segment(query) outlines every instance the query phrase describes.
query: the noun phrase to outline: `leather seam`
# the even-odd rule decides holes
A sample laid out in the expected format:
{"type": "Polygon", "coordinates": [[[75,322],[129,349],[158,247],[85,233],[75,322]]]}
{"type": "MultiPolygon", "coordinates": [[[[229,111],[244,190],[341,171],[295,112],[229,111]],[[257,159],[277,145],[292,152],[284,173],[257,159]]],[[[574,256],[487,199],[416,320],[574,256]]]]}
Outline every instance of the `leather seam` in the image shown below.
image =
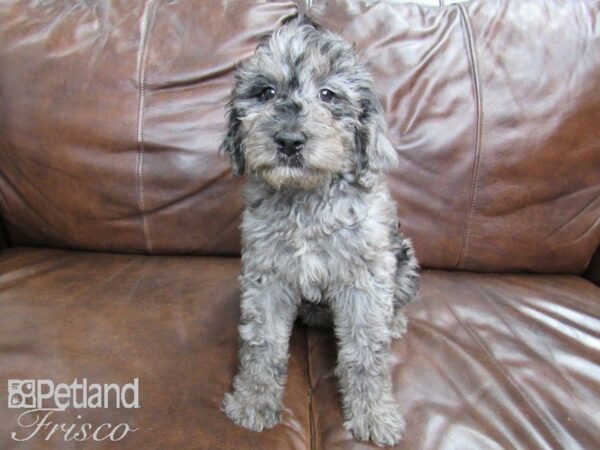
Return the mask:
{"type": "Polygon", "coordinates": [[[479,182],[479,170],[482,151],[481,147],[482,135],[483,112],[482,103],[482,97],[478,67],[475,51],[474,39],[470,22],[463,4],[457,5],[461,14],[463,28],[466,36],[467,46],[467,53],[471,70],[472,81],[475,95],[476,111],[476,121],[475,152],[473,166],[471,174],[471,187],[469,193],[469,203],[465,215],[460,250],[455,269],[461,268],[468,250],[471,233],[471,228],[473,213],[477,198],[479,182]]]}
{"type": "Polygon", "coordinates": [[[316,432],[314,422],[313,404],[312,395],[312,382],[310,360],[310,349],[308,337],[308,328],[304,326],[305,336],[306,359],[307,363],[306,366],[307,372],[308,390],[308,402],[309,424],[309,430],[310,446],[311,450],[316,450],[316,432]]]}
{"type": "Polygon", "coordinates": [[[141,28],[140,46],[138,60],[138,83],[139,89],[138,93],[137,130],[138,152],[136,175],[137,183],[138,210],[141,216],[142,228],[146,250],[149,253],[153,253],[153,249],[148,218],[146,212],[145,191],[143,165],[145,151],[144,124],[144,116],[146,85],[146,62],[148,49],[149,31],[154,14],[154,1],[150,0],[147,4],[143,12],[141,28]]]}

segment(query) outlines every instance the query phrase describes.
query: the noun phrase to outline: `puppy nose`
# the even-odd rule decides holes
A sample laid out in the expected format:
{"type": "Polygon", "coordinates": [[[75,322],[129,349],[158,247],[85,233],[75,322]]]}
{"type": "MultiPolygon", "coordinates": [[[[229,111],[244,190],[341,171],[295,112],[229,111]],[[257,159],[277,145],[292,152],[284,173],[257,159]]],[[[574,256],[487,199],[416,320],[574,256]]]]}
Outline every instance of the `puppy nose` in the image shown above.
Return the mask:
{"type": "Polygon", "coordinates": [[[275,137],[275,141],[278,147],[278,151],[288,156],[295,154],[302,150],[305,143],[305,137],[302,133],[296,132],[279,132],[275,137]]]}

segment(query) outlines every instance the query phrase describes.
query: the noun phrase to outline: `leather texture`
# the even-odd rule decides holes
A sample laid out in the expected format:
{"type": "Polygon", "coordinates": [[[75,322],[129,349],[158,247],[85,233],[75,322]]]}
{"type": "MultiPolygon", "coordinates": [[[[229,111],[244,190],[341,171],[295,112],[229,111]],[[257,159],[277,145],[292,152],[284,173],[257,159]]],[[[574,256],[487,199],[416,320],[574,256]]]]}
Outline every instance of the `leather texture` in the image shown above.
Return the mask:
{"type": "MultiPolygon", "coordinates": [[[[404,338],[394,342],[393,371],[395,394],[406,419],[406,431],[399,449],[595,449],[600,439],[600,419],[597,414],[597,406],[600,402],[600,302],[600,288],[577,276],[492,274],[436,271],[425,271],[418,300],[408,306],[409,328],[404,338]]],[[[328,449],[359,449],[371,447],[355,441],[343,427],[334,373],[335,343],[331,334],[310,329],[308,338],[309,360],[316,448],[328,449]]]]}
{"type": "Polygon", "coordinates": [[[385,2],[317,1],[310,11],[317,21],[355,42],[376,77],[376,86],[388,116],[389,136],[400,157],[399,169],[390,176],[403,227],[414,242],[423,267],[488,271],[583,272],[600,241],[600,150],[600,131],[591,125],[600,118],[600,42],[599,13],[596,1],[548,2],[544,0],[471,2],[444,8],[426,8],[416,5],[395,5],[385,2]]]}
{"type": "Polygon", "coordinates": [[[219,410],[223,396],[229,388],[237,364],[239,305],[238,277],[240,263],[238,258],[171,257],[99,254],[59,250],[17,248],[0,252],[0,376],[3,402],[0,408],[0,448],[7,450],[87,448],[170,449],[230,449],[269,448],[310,449],[310,431],[308,411],[305,332],[299,327],[292,339],[283,424],[266,433],[255,433],[238,428],[219,410]],[[87,376],[90,383],[129,383],[137,376],[140,381],[140,409],[68,409],[54,417],[58,423],[127,423],[140,429],[118,442],[86,442],[77,447],[56,435],[47,441],[40,434],[25,442],[14,442],[9,435],[15,430],[20,438],[32,431],[18,427],[16,422],[22,409],[6,409],[6,379],[50,379],[57,383],[69,383],[87,376]]]}
{"type": "Polygon", "coordinates": [[[0,138],[0,214],[4,216],[15,245],[31,244],[58,247],[141,253],[176,253],[239,254],[239,221],[242,208],[239,181],[231,176],[226,160],[216,151],[225,130],[224,115],[236,62],[252,53],[261,35],[273,30],[285,18],[298,11],[293,2],[171,2],[150,0],[130,2],[50,2],[41,7],[38,2],[3,2],[0,6],[0,79],[2,131],[0,138]]]}
{"type": "MultiPolygon", "coordinates": [[[[96,449],[338,449],[375,448],[355,441],[343,427],[335,374],[335,341],[331,332],[297,326],[293,334],[282,424],[260,434],[233,425],[219,410],[223,393],[230,389],[237,362],[239,307],[239,230],[242,180],[232,177],[226,160],[216,150],[225,130],[224,115],[236,62],[250,54],[261,37],[299,10],[351,41],[373,73],[401,165],[388,176],[406,234],[413,239],[424,272],[418,299],[408,306],[409,332],[393,345],[394,390],[408,425],[399,449],[593,449],[600,443],[600,152],[600,13],[597,0],[422,0],[416,4],[404,1],[316,0],[309,2],[224,0],[207,2],[154,0],[77,2],[9,0],[0,2],[0,213],[12,248],[3,250],[0,226],[0,380],[42,378],[68,383],[77,378],[120,383],[140,378],[141,409],[84,410],[89,423],[126,422],[141,428],[119,443],[94,443],[96,449]]],[[[0,396],[0,448],[10,450],[88,448],[56,438],[17,443],[11,439],[20,410],[8,409],[3,392],[0,396]]],[[[60,418],[77,423],[77,410],[67,409],[60,418]]]]}
{"type": "MultiPolygon", "coordinates": [[[[332,332],[297,327],[292,339],[283,424],[263,433],[248,432],[232,424],[218,409],[223,393],[229,388],[237,360],[238,285],[239,259],[231,258],[114,255],[43,249],[17,248],[0,253],[0,379],[46,378],[67,382],[86,376],[94,381],[124,383],[140,377],[140,409],[84,410],[84,418],[92,423],[125,422],[141,429],[118,443],[119,448],[270,449],[294,448],[311,449],[371,448],[369,444],[357,443],[343,428],[334,370],[336,355],[332,332]]],[[[407,430],[398,449],[511,448],[544,449],[548,448],[591,449],[600,439],[597,406],[600,402],[600,288],[577,276],[485,274],[438,271],[425,271],[418,299],[406,309],[410,320],[408,334],[393,345],[394,392],[406,418],[407,430]]],[[[0,412],[0,449],[65,449],[65,443],[55,438],[16,444],[9,437],[20,411],[1,407],[0,412]]],[[[76,421],[77,410],[69,409],[60,416],[67,422],[76,421]]],[[[116,448],[114,444],[100,443],[97,448],[116,448]]]]}
{"type": "MultiPolygon", "coordinates": [[[[224,107],[229,94],[235,62],[251,53],[260,37],[299,9],[293,2],[162,2],[152,0],[132,2],[65,3],[5,2],[0,6],[0,77],[3,130],[0,142],[0,209],[14,244],[142,253],[194,253],[231,256],[239,253],[240,181],[231,177],[225,160],[216,151],[224,130],[224,107]]],[[[390,128],[389,135],[400,156],[400,168],[389,175],[406,234],[413,238],[421,264],[429,268],[560,273],[583,273],[600,241],[600,132],[594,124],[600,119],[600,16],[596,0],[477,1],[442,7],[401,3],[329,0],[314,1],[308,12],[317,22],[355,42],[365,63],[372,69],[390,128]]]]}

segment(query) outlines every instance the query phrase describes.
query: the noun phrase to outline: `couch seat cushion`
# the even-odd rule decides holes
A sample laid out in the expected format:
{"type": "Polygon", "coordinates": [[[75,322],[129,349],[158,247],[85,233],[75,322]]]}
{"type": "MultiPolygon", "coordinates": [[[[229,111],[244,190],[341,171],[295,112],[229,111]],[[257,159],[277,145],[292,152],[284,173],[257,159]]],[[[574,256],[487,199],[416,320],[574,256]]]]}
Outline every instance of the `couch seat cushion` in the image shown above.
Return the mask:
{"type": "MultiPolygon", "coordinates": [[[[423,276],[419,299],[408,306],[409,328],[405,338],[393,344],[393,373],[396,397],[402,408],[407,425],[400,449],[586,449],[597,448],[600,441],[600,288],[581,278],[570,276],[506,275],[434,271],[426,271],[423,276]]],[[[317,448],[326,450],[371,447],[354,441],[344,428],[334,374],[335,343],[331,333],[309,330],[309,368],[312,386],[312,410],[317,448]]]]}
{"type": "Polygon", "coordinates": [[[239,258],[170,257],[150,257],[21,248],[0,253],[0,376],[2,404],[0,408],[0,449],[24,450],[81,448],[182,449],[310,448],[305,343],[305,332],[299,328],[293,336],[283,424],[263,433],[252,433],[236,426],[219,411],[223,394],[230,386],[237,362],[237,323],[239,315],[239,258]],[[127,424],[140,428],[119,442],[102,441],[79,444],[64,441],[58,433],[45,442],[42,432],[25,442],[11,441],[11,432],[18,431],[21,438],[33,430],[18,428],[17,421],[22,409],[6,408],[7,379],[46,379],[68,383],[85,378],[91,383],[127,383],[139,377],[140,409],[70,409],[53,415],[57,423],[127,424]]]}
{"type": "MultiPolygon", "coordinates": [[[[132,256],[21,248],[0,253],[0,381],[5,387],[8,379],[43,379],[71,383],[75,378],[104,383],[128,383],[136,376],[140,381],[140,409],[69,409],[56,415],[56,423],[127,423],[140,429],[119,442],[119,448],[178,449],[311,448],[315,449],[370,448],[370,444],[355,442],[343,427],[335,374],[335,343],[331,331],[296,329],[293,335],[283,424],[263,433],[251,433],[234,426],[219,410],[222,395],[229,387],[237,364],[238,258],[132,256]]],[[[400,449],[594,448],[600,439],[600,288],[576,276],[481,274],[459,272],[425,271],[419,298],[407,308],[411,320],[407,337],[393,343],[393,370],[396,394],[408,425],[400,449]]],[[[45,442],[41,432],[29,441],[18,443],[11,440],[11,432],[24,432],[16,425],[21,409],[9,409],[5,399],[0,410],[0,449],[79,448],[63,441],[59,433],[45,442]]],[[[115,442],[89,443],[98,448],[115,448],[115,442]]]]}

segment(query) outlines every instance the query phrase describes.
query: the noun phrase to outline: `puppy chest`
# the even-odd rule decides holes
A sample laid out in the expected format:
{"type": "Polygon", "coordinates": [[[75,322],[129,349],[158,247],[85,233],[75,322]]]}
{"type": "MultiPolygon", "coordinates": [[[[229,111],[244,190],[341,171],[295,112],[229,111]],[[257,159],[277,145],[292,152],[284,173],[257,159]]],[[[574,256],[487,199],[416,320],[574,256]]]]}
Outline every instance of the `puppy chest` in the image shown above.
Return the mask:
{"type": "Polygon", "coordinates": [[[332,276],[330,260],[331,260],[330,253],[326,251],[327,243],[322,240],[312,240],[308,241],[301,237],[297,237],[292,241],[291,264],[293,270],[287,275],[298,287],[303,298],[311,302],[321,302],[322,293],[327,287],[332,276]]]}
{"type": "Polygon", "coordinates": [[[317,296],[316,292],[325,291],[333,283],[342,282],[348,278],[351,271],[351,260],[363,252],[358,244],[365,240],[360,238],[360,228],[354,208],[341,198],[335,198],[328,201],[315,197],[273,201],[267,200],[254,209],[245,214],[242,230],[246,241],[253,254],[252,259],[258,259],[265,269],[279,274],[300,288],[306,299],[317,296]]]}
{"type": "Polygon", "coordinates": [[[332,264],[333,250],[331,237],[317,232],[306,227],[288,223],[288,227],[271,235],[271,242],[266,246],[273,261],[273,269],[298,288],[307,300],[319,301],[320,292],[328,286],[329,280],[335,275],[332,271],[336,265],[332,264]]]}

